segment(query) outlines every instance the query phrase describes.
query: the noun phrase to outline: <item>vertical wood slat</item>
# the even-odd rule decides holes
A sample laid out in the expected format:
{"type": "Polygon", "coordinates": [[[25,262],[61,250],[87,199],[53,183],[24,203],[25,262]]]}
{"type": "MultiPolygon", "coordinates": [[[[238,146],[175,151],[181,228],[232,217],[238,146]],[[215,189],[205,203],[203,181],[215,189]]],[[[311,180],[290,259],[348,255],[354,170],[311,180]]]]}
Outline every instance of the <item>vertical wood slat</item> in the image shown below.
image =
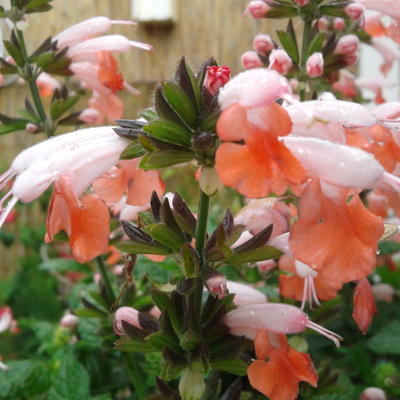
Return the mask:
{"type": "MultiPolygon", "coordinates": [[[[131,26],[113,26],[111,33],[123,34],[132,39],[150,43],[156,49],[151,54],[135,48],[124,54],[118,55],[121,70],[127,81],[140,89],[142,93],[137,98],[125,93],[121,94],[125,107],[125,118],[136,118],[139,110],[150,105],[153,87],[158,80],[169,78],[173,73],[178,59],[184,54],[188,62],[196,69],[207,57],[214,56],[220,64],[230,65],[234,73],[240,72],[240,57],[243,52],[250,49],[255,34],[275,29],[278,25],[276,21],[255,21],[242,15],[249,0],[177,0],[178,8],[178,21],[173,27],[131,26]]],[[[53,11],[29,16],[29,26],[25,33],[29,51],[33,51],[47,36],[52,36],[71,25],[90,17],[102,15],[115,19],[130,19],[131,0],[85,0],[75,1],[53,0],[53,11]]],[[[42,135],[30,135],[24,132],[0,136],[0,171],[3,171],[19,151],[43,139],[42,135]]],[[[27,91],[27,86],[16,84],[0,89],[0,112],[12,116],[17,114],[17,109],[22,108],[27,91]]],[[[22,251],[16,246],[11,250],[0,246],[0,274],[13,270],[15,257],[22,251]]],[[[33,224],[43,220],[43,216],[37,213],[28,220],[33,224]]]]}

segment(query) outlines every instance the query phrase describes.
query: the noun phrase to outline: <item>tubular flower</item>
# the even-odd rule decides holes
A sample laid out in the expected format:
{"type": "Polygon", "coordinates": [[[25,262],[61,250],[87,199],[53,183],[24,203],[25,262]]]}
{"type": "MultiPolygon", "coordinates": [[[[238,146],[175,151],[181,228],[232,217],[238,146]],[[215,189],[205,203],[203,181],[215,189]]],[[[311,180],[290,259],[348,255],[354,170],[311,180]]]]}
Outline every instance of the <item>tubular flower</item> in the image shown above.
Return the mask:
{"type": "Polygon", "coordinates": [[[376,307],[373,293],[371,287],[367,278],[363,278],[358,282],[354,291],[353,298],[353,312],[352,316],[358,327],[363,334],[366,334],[369,326],[371,324],[373,316],[377,311],[376,307]]]}
{"type": "Polygon", "coordinates": [[[306,180],[305,172],[297,160],[277,138],[287,135],[291,132],[291,122],[287,111],[273,101],[277,98],[291,93],[288,82],[275,71],[255,69],[240,74],[229,82],[221,91],[219,99],[223,111],[217,123],[217,132],[221,140],[225,142],[221,144],[216,153],[216,169],[223,183],[228,186],[236,188],[240,193],[248,197],[253,198],[266,196],[271,190],[278,194],[282,194],[289,184],[299,184],[306,180]],[[231,143],[244,140],[244,144],[231,143]]]}
{"type": "Polygon", "coordinates": [[[253,361],[248,368],[248,377],[251,385],[272,400],[296,400],[299,390],[299,383],[302,381],[309,383],[312,387],[317,387],[318,377],[309,354],[299,352],[290,347],[284,334],[273,334],[265,329],[261,329],[257,334],[255,341],[255,349],[257,360],[253,361]]]}
{"type": "Polygon", "coordinates": [[[233,293],[235,295],[233,299],[234,304],[238,306],[253,304],[261,304],[267,302],[267,296],[263,293],[256,289],[246,284],[241,283],[233,281],[227,281],[227,288],[229,293],[233,293]]]}
{"type": "Polygon", "coordinates": [[[357,193],[347,202],[347,191],[342,188],[337,197],[333,199],[325,196],[322,191],[318,180],[314,179],[304,191],[300,200],[299,213],[299,219],[291,226],[290,247],[296,259],[310,266],[320,274],[336,282],[347,282],[363,278],[375,268],[377,244],[384,231],[383,223],[381,219],[370,212],[362,203],[357,193]]]}
{"type": "Polygon", "coordinates": [[[121,138],[113,131],[112,127],[101,127],[81,130],[61,135],[40,143],[25,150],[18,155],[13,162],[10,169],[0,176],[0,189],[6,185],[12,178],[16,177],[11,189],[0,202],[0,206],[10,197],[6,207],[1,209],[0,216],[0,227],[18,200],[27,203],[37,198],[54,182],[55,188],[49,210],[47,221],[47,233],[46,240],[50,240],[61,229],[65,230],[70,236],[70,242],[74,255],[80,260],[87,260],[101,253],[105,248],[104,244],[108,239],[108,212],[100,199],[92,195],[84,196],[80,203],[79,198],[97,177],[109,169],[119,161],[119,155],[126,146],[127,141],[121,138]],[[83,223],[87,216],[91,220],[89,224],[83,223]],[[100,229],[100,223],[107,226],[100,229]],[[99,214],[93,215],[95,209],[99,214]]]}

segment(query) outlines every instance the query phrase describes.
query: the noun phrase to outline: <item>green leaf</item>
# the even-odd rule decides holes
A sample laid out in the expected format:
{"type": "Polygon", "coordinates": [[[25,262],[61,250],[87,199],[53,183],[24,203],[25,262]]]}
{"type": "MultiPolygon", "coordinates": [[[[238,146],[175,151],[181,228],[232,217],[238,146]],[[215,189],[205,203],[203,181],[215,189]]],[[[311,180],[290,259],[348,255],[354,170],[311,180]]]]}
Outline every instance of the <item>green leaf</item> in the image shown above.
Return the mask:
{"type": "Polygon", "coordinates": [[[171,253],[171,250],[159,244],[145,243],[138,242],[134,241],[126,241],[117,245],[118,249],[124,252],[136,254],[148,254],[167,255],[171,253]]]}
{"type": "Polygon", "coordinates": [[[0,125],[0,135],[6,134],[9,133],[16,131],[25,130],[26,124],[29,122],[25,119],[20,121],[5,125],[0,125]]]}
{"type": "Polygon", "coordinates": [[[153,224],[147,227],[152,237],[175,252],[179,252],[184,242],[184,240],[172,229],[164,224],[153,224]]]}
{"type": "Polygon", "coordinates": [[[298,49],[297,44],[293,38],[287,33],[283,31],[277,31],[277,34],[282,45],[282,46],[286,51],[292,60],[297,64],[299,63],[299,53],[298,49]]]}
{"type": "Polygon", "coordinates": [[[268,12],[266,18],[288,18],[293,17],[298,15],[298,11],[297,8],[288,6],[277,6],[279,7],[274,7],[270,10],[268,12]]]}
{"type": "Polygon", "coordinates": [[[30,11],[32,11],[35,9],[43,6],[46,5],[52,1],[53,0],[32,0],[26,5],[26,9],[30,11]]]}
{"type": "Polygon", "coordinates": [[[344,7],[350,3],[348,2],[344,2],[333,5],[324,5],[320,7],[320,10],[322,14],[330,16],[345,18],[346,18],[347,20],[348,16],[344,10],[344,7]]]}
{"type": "Polygon", "coordinates": [[[140,157],[145,154],[145,151],[140,143],[136,140],[135,140],[126,147],[121,154],[120,157],[121,160],[128,160],[140,157]]]}
{"type": "Polygon", "coordinates": [[[152,334],[146,337],[145,341],[153,348],[158,351],[163,351],[164,347],[168,347],[173,351],[179,353],[181,352],[181,349],[174,339],[160,331],[152,334]]]}
{"type": "Polygon", "coordinates": [[[236,375],[243,376],[247,374],[247,364],[242,360],[238,358],[226,358],[222,360],[220,360],[210,361],[212,368],[221,371],[230,373],[236,375]]]}
{"type": "Polygon", "coordinates": [[[162,84],[162,92],[164,97],[168,103],[179,117],[190,127],[194,128],[196,126],[197,118],[197,113],[196,108],[193,104],[188,96],[181,87],[172,82],[166,82],[162,84]]]}
{"type": "Polygon", "coordinates": [[[283,254],[280,250],[270,246],[263,246],[255,249],[234,254],[232,257],[228,258],[225,262],[229,264],[240,264],[245,263],[256,262],[279,257],[283,254]]]}
{"type": "Polygon", "coordinates": [[[158,139],[171,143],[185,146],[190,147],[191,143],[191,133],[186,129],[182,126],[173,122],[166,120],[157,120],[143,127],[143,130],[147,132],[158,139]]]}
{"type": "Polygon", "coordinates": [[[323,33],[319,33],[315,35],[309,45],[307,51],[307,58],[316,52],[320,52],[322,48],[323,44],[325,40],[325,34],[323,33]]]}
{"type": "Polygon", "coordinates": [[[400,243],[395,242],[391,241],[385,241],[379,243],[379,250],[381,255],[390,255],[396,253],[400,251],[400,243]]]}
{"type": "Polygon", "coordinates": [[[79,263],[73,259],[63,258],[54,258],[43,262],[39,265],[39,269],[45,270],[51,272],[61,272],[61,273],[70,271],[87,272],[91,269],[84,265],[79,263]]]}
{"type": "Polygon", "coordinates": [[[145,342],[134,339],[127,336],[124,336],[116,342],[115,343],[116,348],[122,351],[129,352],[137,352],[141,353],[146,352],[151,352],[158,351],[146,344],[145,342]]]}
{"type": "Polygon", "coordinates": [[[146,170],[163,168],[174,165],[191,161],[194,157],[193,152],[189,151],[178,151],[174,150],[164,151],[155,150],[150,153],[145,155],[142,159],[139,166],[146,170]]]}
{"type": "Polygon", "coordinates": [[[20,67],[23,67],[25,63],[24,58],[19,47],[10,41],[6,40],[3,40],[3,42],[4,46],[9,54],[14,60],[16,64],[20,67]]]}
{"type": "Polygon", "coordinates": [[[367,346],[374,352],[380,354],[385,354],[400,355],[400,320],[395,320],[386,326],[376,334],[367,342],[367,346]]]}
{"type": "Polygon", "coordinates": [[[88,372],[76,358],[71,350],[66,350],[64,355],[61,359],[61,364],[52,378],[53,385],[49,393],[49,400],[80,400],[90,398],[90,393],[89,388],[90,382],[88,372]]]}
{"type": "Polygon", "coordinates": [[[63,114],[74,106],[79,100],[80,96],[76,95],[77,96],[72,96],[64,100],[62,99],[57,99],[52,103],[51,108],[50,114],[52,119],[55,120],[59,119],[63,114]]]}

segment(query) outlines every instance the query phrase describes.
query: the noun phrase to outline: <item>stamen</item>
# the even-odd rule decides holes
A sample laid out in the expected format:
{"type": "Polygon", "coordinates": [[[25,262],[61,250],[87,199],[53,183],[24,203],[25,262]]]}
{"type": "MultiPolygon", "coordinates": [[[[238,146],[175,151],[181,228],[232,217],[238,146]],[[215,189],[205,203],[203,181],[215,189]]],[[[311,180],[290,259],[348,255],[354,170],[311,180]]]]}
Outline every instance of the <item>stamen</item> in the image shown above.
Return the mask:
{"type": "Polygon", "coordinates": [[[307,300],[308,284],[308,280],[305,278],[303,281],[303,293],[301,306],[301,310],[304,310],[305,304],[307,300]]]}
{"type": "Polygon", "coordinates": [[[400,178],[396,176],[385,171],[382,177],[384,181],[395,189],[395,190],[400,191],[400,178]]]}
{"type": "Polygon", "coordinates": [[[311,329],[321,334],[331,340],[335,343],[336,347],[340,347],[340,341],[344,340],[341,336],[327,329],[322,326],[315,323],[310,320],[308,320],[306,326],[311,329]]]}
{"type": "Polygon", "coordinates": [[[128,25],[137,25],[137,22],[128,20],[111,20],[111,24],[128,25]]]}
{"type": "Polygon", "coordinates": [[[128,91],[133,95],[135,96],[140,95],[140,91],[129,84],[130,83],[124,82],[124,88],[128,91]]]}
{"type": "Polygon", "coordinates": [[[7,184],[16,174],[16,172],[12,169],[10,168],[2,174],[0,176],[0,190],[2,190],[7,184]]]}
{"type": "Polygon", "coordinates": [[[8,202],[6,207],[2,210],[0,212],[0,228],[1,228],[5,221],[7,217],[15,205],[17,203],[18,199],[17,197],[13,196],[9,202],[8,202]]]}
{"type": "Polygon", "coordinates": [[[312,290],[311,286],[312,284],[312,280],[311,276],[308,275],[306,278],[308,285],[307,283],[308,289],[308,300],[310,309],[314,308],[313,307],[312,290]],[[310,279],[311,277],[311,281],[310,279]]]}
{"type": "Polygon", "coordinates": [[[152,51],[153,51],[154,47],[148,44],[136,41],[134,41],[130,40],[129,42],[131,46],[143,49],[143,50],[152,51]]]}
{"type": "Polygon", "coordinates": [[[320,306],[320,304],[316,291],[314,282],[314,278],[310,276],[310,282],[311,292],[314,304],[317,306],[320,306]]]}

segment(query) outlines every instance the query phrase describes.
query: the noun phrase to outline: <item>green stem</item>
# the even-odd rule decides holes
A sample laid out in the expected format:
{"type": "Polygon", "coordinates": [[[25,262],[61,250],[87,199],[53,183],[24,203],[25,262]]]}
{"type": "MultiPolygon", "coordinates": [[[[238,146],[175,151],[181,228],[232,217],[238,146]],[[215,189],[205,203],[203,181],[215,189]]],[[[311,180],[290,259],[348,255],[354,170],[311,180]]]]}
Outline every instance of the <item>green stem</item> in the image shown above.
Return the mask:
{"type": "Polygon", "coordinates": [[[25,42],[22,31],[20,31],[15,25],[15,29],[19,45],[21,49],[24,60],[24,67],[28,67],[28,76],[25,77],[25,80],[28,82],[32,97],[34,103],[41,123],[44,125],[47,119],[45,111],[39,94],[39,90],[36,83],[36,77],[32,72],[26,48],[25,42]]]}
{"type": "Polygon", "coordinates": [[[200,256],[203,260],[203,252],[205,243],[208,218],[209,204],[209,197],[207,194],[200,190],[200,195],[198,209],[198,215],[196,233],[196,249],[200,256]]]}
{"type": "Polygon", "coordinates": [[[133,360],[131,354],[123,353],[123,357],[124,363],[128,373],[129,377],[139,399],[144,400],[146,396],[146,392],[144,388],[144,379],[138,366],[138,363],[133,360]]]}
{"type": "Polygon", "coordinates": [[[110,305],[114,303],[116,299],[114,291],[112,287],[111,282],[108,275],[106,267],[101,256],[96,257],[96,259],[98,265],[100,274],[101,274],[102,280],[105,286],[108,298],[110,302],[110,305]]]}

